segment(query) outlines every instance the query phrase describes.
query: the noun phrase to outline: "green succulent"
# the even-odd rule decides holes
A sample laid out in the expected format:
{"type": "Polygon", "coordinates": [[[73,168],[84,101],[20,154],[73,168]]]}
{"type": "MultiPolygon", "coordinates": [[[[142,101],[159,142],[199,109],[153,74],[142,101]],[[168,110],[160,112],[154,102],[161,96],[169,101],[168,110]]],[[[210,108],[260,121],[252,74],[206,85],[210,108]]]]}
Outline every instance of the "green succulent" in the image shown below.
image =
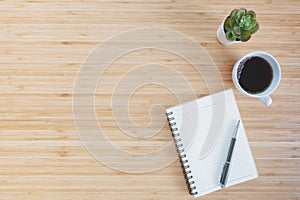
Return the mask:
{"type": "Polygon", "coordinates": [[[255,33],[259,28],[259,24],[256,20],[256,15],[254,11],[248,11],[244,8],[239,8],[241,9],[236,9],[232,10],[230,14],[226,19],[224,23],[224,29],[226,33],[226,38],[230,41],[248,41],[251,37],[251,35],[255,33]]]}

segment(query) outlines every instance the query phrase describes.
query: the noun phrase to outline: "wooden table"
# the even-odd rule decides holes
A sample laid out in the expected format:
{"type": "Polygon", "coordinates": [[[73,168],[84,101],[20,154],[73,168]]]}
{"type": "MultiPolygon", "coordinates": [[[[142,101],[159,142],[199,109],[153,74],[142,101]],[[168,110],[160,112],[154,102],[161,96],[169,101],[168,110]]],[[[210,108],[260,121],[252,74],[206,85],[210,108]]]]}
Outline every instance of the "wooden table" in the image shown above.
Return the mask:
{"type": "MultiPolygon", "coordinates": [[[[0,58],[0,183],[0,200],[19,199],[61,199],[65,200],[86,199],[194,199],[188,194],[180,165],[178,160],[155,172],[131,174],[110,168],[91,156],[81,142],[75,126],[72,107],[73,88],[80,66],[92,50],[110,37],[132,29],[150,27],[166,28],[180,32],[192,38],[207,51],[217,66],[224,83],[224,88],[234,88],[231,78],[231,72],[234,62],[246,53],[257,50],[269,52],[277,58],[282,68],[282,80],[279,87],[273,95],[273,104],[268,107],[264,106],[256,99],[247,97],[234,90],[253,153],[259,174],[259,178],[208,195],[200,199],[300,199],[300,193],[300,33],[300,2],[296,0],[273,0],[228,2],[215,0],[205,0],[181,1],[177,0],[133,1],[110,0],[98,1],[19,1],[1,1],[0,58]],[[216,30],[230,9],[244,7],[255,10],[261,27],[250,42],[224,46],[216,41],[216,30]]],[[[123,133],[118,127],[112,116],[111,100],[113,88],[120,78],[134,67],[151,62],[159,62],[176,70],[184,76],[194,90],[196,97],[207,95],[208,91],[203,78],[185,61],[167,52],[145,49],[124,55],[114,62],[104,74],[95,91],[95,112],[101,127],[110,141],[123,150],[135,153],[150,153],[161,148],[172,139],[166,122],[162,130],[152,138],[142,139],[131,137],[123,133]]],[[[152,131],[145,128],[150,119],[148,112],[152,105],[159,104],[166,108],[177,104],[176,96],[162,86],[149,84],[134,91],[128,106],[133,122],[142,127],[141,131],[152,131]]],[[[195,99],[193,95],[182,89],[182,93],[188,100],[195,99]]],[[[178,87],[184,87],[178,82],[178,87]]]]}

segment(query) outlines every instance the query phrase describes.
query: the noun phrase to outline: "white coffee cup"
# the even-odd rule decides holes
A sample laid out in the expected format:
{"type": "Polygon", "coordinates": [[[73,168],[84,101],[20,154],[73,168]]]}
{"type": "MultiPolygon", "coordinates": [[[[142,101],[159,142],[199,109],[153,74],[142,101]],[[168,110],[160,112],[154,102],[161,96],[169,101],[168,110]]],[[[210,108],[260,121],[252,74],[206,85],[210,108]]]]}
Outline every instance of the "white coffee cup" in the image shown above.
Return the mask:
{"type": "Polygon", "coordinates": [[[265,105],[270,105],[272,102],[272,98],[271,100],[270,94],[274,92],[278,86],[280,82],[281,78],[281,71],[280,66],[277,60],[271,55],[265,52],[262,52],[256,51],[247,54],[238,60],[235,64],[232,72],[232,76],[233,82],[238,90],[242,93],[248,96],[252,97],[259,98],[261,102],[265,105]],[[240,63],[246,59],[255,56],[260,57],[264,59],[269,63],[272,68],[273,72],[273,77],[272,81],[267,89],[266,89],[260,93],[253,94],[248,92],[243,89],[239,83],[237,75],[237,73],[240,63]]]}

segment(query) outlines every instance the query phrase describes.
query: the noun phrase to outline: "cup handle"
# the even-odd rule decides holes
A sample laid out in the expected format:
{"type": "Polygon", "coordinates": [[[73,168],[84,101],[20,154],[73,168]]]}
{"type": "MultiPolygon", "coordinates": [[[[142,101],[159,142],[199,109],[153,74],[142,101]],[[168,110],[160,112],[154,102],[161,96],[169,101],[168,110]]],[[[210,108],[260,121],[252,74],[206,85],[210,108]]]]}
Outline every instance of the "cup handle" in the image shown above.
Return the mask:
{"type": "Polygon", "coordinates": [[[268,105],[272,104],[272,98],[269,96],[264,96],[259,98],[262,103],[267,106],[270,106],[268,105]]]}

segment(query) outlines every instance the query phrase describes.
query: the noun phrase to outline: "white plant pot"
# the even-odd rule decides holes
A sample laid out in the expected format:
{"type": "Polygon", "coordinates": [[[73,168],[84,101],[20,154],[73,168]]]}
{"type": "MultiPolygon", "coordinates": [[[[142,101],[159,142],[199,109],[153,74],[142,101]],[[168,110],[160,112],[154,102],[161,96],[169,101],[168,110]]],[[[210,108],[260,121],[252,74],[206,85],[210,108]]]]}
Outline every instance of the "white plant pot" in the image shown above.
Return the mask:
{"type": "Polygon", "coordinates": [[[225,21],[227,17],[223,20],[223,21],[221,25],[219,27],[217,31],[217,38],[219,42],[225,45],[228,45],[233,44],[239,42],[237,41],[229,41],[226,37],[226,35],[223,28],[224,24],[225,21]]]}

